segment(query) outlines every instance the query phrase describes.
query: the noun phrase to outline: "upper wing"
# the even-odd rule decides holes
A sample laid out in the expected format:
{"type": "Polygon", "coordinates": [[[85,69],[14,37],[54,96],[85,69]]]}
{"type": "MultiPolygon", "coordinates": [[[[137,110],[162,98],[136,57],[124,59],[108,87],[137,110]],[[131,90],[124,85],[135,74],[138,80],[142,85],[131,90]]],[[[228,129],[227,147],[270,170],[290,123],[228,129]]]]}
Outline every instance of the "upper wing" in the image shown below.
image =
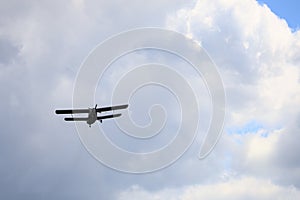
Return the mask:
{"type": "Polygon", "coordinates": [[[72,114],[85,113],[89,113],[89,109],[77,109],[71,110],[73,109],[69,109],[67,110],[56,110],[55,113],[58,114],[72,114]]]}
{"type": "MultiPolygon", "coordinates": [[[[55,113],[58,114],[74,114],[85,113],[89,113],[89,109],[70,109],[66,110],[56,110],[55,113]]],[[[98,108],[95,110],[98,112],[104,112],[109,111],[123,109],[125,109],[129,106],[127,105],[117,105],[119,106],[114,106],[98,108]]]]}
{"type": "Polygon", "coordinates": [[[87,118],[64,118],[65,121],[86,121],[89,119],[87,118]]]}
{"type": "Polygon", "coordinates": [[[109,111],[122,109],[126,109],[128,106],[128,104],[124,105],[113,106],[107,107],[97,108],[96,111],[99,112],[104,112],[109,111]]]}
{"type": "Polygon", "coordinates": [[[122,115],[120,114],[111,114],[113,115],[109,115],[97,117],[97,120],[101,120],[105,119],[118,117],[122,115]]]}

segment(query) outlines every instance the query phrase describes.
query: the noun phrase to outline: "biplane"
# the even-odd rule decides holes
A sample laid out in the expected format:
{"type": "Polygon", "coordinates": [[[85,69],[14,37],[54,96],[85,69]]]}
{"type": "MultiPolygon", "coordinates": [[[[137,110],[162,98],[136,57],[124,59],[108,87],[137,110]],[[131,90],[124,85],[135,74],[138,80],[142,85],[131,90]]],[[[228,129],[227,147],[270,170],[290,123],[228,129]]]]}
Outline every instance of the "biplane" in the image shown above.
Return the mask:
{"type": "Polygon", "coordinates": [[[89,127],[98,120],[99,121],[102,123],[102,120],[107,119],[118,117],[122,116],[120,115],[122,114],[113,114],[101,116],[98,116],[97,113],[100,113],[110,111],[118,110],[123,109],[125,109],[129,106],[127,105],[121,105],[105,107],[97,108],[97,103],[94,108],[82,109],[75,109],[59,110],[55,110],[55,113],[58,114],[71,114],[72,116],[72,117],[67,117],[63,119],[66,121],[85,121],[89,126],[89,127]],[[74,114],[84,114],[82,113],[86,113],[89,115],[86,117],[73,117],[73,115],[74,114]]]}

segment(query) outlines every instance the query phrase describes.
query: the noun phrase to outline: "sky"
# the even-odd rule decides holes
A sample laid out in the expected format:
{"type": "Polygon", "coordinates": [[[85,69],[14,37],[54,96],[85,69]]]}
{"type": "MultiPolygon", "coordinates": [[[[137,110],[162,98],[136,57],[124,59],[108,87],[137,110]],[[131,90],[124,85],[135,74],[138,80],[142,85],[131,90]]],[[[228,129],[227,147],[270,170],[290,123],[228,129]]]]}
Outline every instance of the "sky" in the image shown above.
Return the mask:
{"type": "Polygon", "coordinates": [[[275,14],[281,18],[285,19],[289,25],[292,29],[299,29],[299,25],[300,17],[299,13],[297,11],[299,7],[300,6],[299,1],[294,0],[290,0],[282,2],[278,1],[270,0],[259,0],[258,2],[262,4],[266,4],[275,14]]]}
{"type": "MultiPolygon", "coordinates": [[[[300,48],[299,15],[296,11],[299,3],[291,1],[219,0],[210,1],[200,0],[187,1],[181,0],[133,1],[129,2],[121,0],[103,1],[66,0],[62,1],[0,1],[0,89],[1,93],[0,138],[0,199],[106,199],[110,200],[161,199],[187,200],[194,199],[300,199],[300,159],[298,155],[300,134],[300,112],[299,108],[300,96],[300,48]],[[176,31],[194,40],[204,48],[217,67],[225,88],[226,98],[226,114],[223,133],[215,148],[206,158],[201,160],[197,158],[201,144],[201,134],[209,127],[210,109],[209,92],[198,93],[198,103],[202,109],[203,120],[199,129],[199,135],[189,149],[174,164],[152,173],[138,174],[123,173],[112,169],[98,162],[84,147],[77,133],[75,124],[64,122],[63,117],[53,114],[56,108],[71,108],[75,81],[82,62],[97,45],[113,35],[131,29],[141,27],[158,27],[176,31]]],[[[154,88],[149,88],[143,92],[134,96],[130,105],[133,119],[141,125],[147,123],[147,108],[152,104],[160,102],[170,114],[164,130],[165,135],[152,141],[143,140],[139,143],[133,143],[123,136],[119,137],[117,132],[109,136],[118,144],[132,151],[153,150],[168,142],[168,138],[178,125],[178,109],[171,109],[176,102],[170,94],[154,88]]],[[[116,79],[125,71],[142,63],[157,62],[173,65],[177,60],[160,52],[145,51],[136,53],[115,63],[115,68],[103,81],[104,89],[97,91],[98,105],[107,103],[106,96],[116,79]]],[[[178,61],[175,68],[199,91],[206,90],[202,78],[196,78],[178,61]]],[[[115,129],[112,120],[99,125],[111,131],[115,129]]]]}

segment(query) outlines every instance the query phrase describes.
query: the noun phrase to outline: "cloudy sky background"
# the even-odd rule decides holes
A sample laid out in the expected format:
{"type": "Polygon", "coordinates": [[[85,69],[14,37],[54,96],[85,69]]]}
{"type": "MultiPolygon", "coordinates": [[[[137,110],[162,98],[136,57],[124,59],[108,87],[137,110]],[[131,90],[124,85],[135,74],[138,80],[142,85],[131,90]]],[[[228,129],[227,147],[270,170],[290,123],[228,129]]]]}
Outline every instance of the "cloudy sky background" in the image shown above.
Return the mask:
{"type": "Polygon", "coordinates": [[[81,0],[65,1],[0,1],[0,89],[1,93],[0,170],[0,199],[121,199],[182,199],[300,199],[300,157],[298,156],[300,135],[300,112],[299,108],[300,96],[300,47],[299,16],[292,15],[294,9],[299,7],[299,3],[292,1],[281,2],[281,6],[270,4],[274,9],[281,7],[291,12],[272,11],[268,6],[253,0],[231,0],[197,1],[169,0],[145,2],[139,1],[85,1],[81,0]],[[90,155],[81,144],[74,125],[65,123],[62,118],[54,115],[54,109],[71,107],[73,87],[77,72],[83,60],[96,45],[108,37],[121,31],[144,26],[162,27],[178,31],[196,40],[205,48],[220,70],[227,96],[227,113],[223,136],[214,150],[205,160],[197,160],[200,143],[194,143],[186,154],[172,166],[154,173],[139,175],[121,173],[103,166],[90,155]]]}

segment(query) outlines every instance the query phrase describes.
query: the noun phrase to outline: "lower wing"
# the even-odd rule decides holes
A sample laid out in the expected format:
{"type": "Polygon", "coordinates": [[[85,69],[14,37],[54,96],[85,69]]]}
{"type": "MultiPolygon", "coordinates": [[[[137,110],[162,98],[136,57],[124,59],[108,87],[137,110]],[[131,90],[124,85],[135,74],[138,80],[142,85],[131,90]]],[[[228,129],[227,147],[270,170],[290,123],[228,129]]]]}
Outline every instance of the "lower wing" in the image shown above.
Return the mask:
{"type": "MultiPolygon", "coordinates": [[[[97,120],[101,120],[106,119],[113,118],[121,116],[121,114],[111,114],[113,115],[109,115],[101,116],[97,117],[97,120]]],[[[87,118],[64,118],[65,121],[86,121],[89,119],[87,118]]]]}
{"type": "Polygon", "coordinates": [[[122,115],[120,114],[111,114],[113,115],[108,115],[97,117],[97,120],[101,120],[105,119],[118,117],[122,115]]]}
{"type": "Polygon", "coordinates": [[[87,118],[64,118],[65,121],[86,121],[89,119],[87,118]]]}

